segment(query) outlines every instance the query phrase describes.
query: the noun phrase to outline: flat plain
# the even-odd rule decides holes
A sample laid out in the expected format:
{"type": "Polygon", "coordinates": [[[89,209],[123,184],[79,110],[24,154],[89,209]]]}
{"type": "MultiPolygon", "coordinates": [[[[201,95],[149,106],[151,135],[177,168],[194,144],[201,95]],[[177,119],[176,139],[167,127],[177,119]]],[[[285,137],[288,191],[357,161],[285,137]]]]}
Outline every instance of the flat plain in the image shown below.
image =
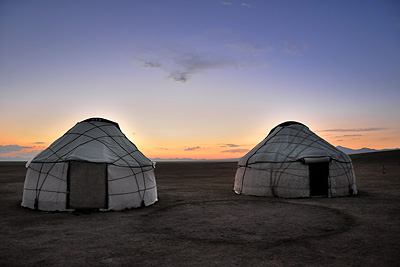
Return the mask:
{"type": "Polygon", "coordinates": [[[0,162],[0,266],[400,266],[400,150],[352,155],[359,194],[351,197],[287,199],[255,197],[236,194],[232,191],[237,162],[157,162],[156,169],[159,201],[152,206],[118,212],[46,212],[30,210],[20,206],[26,170],[24,162],[0,162]]]}

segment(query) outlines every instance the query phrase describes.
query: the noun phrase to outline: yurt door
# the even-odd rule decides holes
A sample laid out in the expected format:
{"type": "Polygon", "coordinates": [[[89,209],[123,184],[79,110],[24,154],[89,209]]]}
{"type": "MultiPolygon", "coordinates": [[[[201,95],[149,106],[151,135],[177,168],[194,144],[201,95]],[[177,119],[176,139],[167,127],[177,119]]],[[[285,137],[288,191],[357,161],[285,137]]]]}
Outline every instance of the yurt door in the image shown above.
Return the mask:
{"type": "Polygon", "coordinates": [[[93,163],[73,161],[69,162],[68,179],[68,197],[67,208],[78,209],[103,208],[107,208],[107,164],[99,163],[93,163]]]}
{"type": "Polygon", "coordinates": [[[319,163],[315,163],[309,164],[310,190],[310,196],[327,196],[328,194],[328,186],[329,166],[329,162],[321,162],[319,163]]]}

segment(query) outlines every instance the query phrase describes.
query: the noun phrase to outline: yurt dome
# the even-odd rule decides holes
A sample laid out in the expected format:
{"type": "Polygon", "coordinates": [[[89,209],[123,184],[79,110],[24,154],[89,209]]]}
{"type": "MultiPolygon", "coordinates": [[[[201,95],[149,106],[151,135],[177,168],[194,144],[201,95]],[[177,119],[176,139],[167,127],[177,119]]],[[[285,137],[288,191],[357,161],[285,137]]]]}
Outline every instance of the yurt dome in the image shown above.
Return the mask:
{"type": "Polygon", "coordinates": [[[139,151],[137,147],[121,132],[118,123],[100,118],[91,118],[78,123],[28,163],[23,193],[22,206],[34,209],[49,211],[66,211],[80,209],[119,210],[151,205],[157,201],[157,190],[153,163],[139,151]]]}
{"type": "Polygon", "coordinates": [[[298,122],[289,121],[280,124],[271,130],[267,137],[239,160],[234,185],[234,191],[239,194],[274,197],[293,198],[319,196],[333,197],[353,195],[357,194],[355,175],[350,157],[333,146],[314,133],[306,126],[298,122]]]}

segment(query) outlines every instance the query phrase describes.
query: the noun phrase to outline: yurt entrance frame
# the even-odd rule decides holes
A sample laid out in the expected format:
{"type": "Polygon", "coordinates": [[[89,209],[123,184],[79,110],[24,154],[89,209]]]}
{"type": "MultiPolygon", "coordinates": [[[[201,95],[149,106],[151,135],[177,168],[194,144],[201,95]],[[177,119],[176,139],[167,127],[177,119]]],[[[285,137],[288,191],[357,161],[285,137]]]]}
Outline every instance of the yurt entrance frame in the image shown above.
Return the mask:
{"type": "Polygon", "coordinates": [[[319,162],[317,163],[310,163],[308,164],[309,168],[310,188],[310,196],[328,196],[329,188],[329,162],[319,162]]]}
{"type": "Polygon", "coordinates": [[[67,199],[67,209],[108,209],[108,194],[107,171],[107,163],[96,163],[76,161],[70,161],[68,169],[67,192],[68,190],[67,199]]]}

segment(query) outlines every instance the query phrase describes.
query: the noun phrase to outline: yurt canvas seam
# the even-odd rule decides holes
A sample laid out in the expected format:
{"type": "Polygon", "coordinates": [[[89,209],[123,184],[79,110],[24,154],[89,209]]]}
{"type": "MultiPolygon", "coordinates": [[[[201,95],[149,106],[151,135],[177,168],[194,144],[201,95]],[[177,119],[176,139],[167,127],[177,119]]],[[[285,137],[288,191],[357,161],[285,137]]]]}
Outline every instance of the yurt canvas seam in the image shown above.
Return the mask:
{"type": "MultiPolygon", "coordinates": [[[[138,192],[142,202],[142,206],[143,204],[146,191],[146,183],[145,181],[143,168],[139,163],[132,155],[132,153],[136,152],[139,150],[137,149],[131,152],[128,151],[123,147],[111,136],[110,136],[113,141],[122,149],[128,154],[122,155],[124,156],[119,156],[119,158],[112,163],[110,164],[115,165],[116,165],[115,162],[122,160],[126,163],[128,162],[124,159],[126,156],[130,156],[134,161],[136,161],[139,166],[141,170],[142,178],[144,185],[145,190],[140,190],[136,191],[138,192]],[[142,191],[143,191],[143,196],[139,193],[142,191]]],[[[132,167],[129,167],[132,173],[135,177],[135,181],[138,189],[140,188],[139,184],[136,178],[137,176],[133,170],[132,167]]],[[[93,123],[89,121],[89,123],[96,127],[104,133],[107,134],[105,131],[98,126],[94,125],[93,123]]],[[[112,152],[118,156],[119,155],[114,152],[113,150],[112,152]]],[[[126,138],[126,136],[121,132],[124,137],[126,138]]]]}
{"type": "MultiPolygon", "coordinates": [[[[94,138],[84,134],[94,129],[95,128],[99,128],[101,131],[100,127],[98,127],[92,124],[94,127],[80,135],[78,135],[78,137],[68,143],[63,147],[65,147],[72,142],[77,139],[81,136],[86,136],[91,139],[85,142],[78,145],[73,149],[72,149],[63,155],[59,156],[57,153],[62,149],[60,148],[59,150],[55,151],[54,151],[50,148],[49,150],[53,152],[53,156],[54,155],[58,157],[58,161],[55,161],[52,165],[48,172],[44,173],[45,174],[46,174],[38,190],[37,195],[37,201],[38,201],[42,188],[49,174],[49,173],[55,165],[56,163],[61,162],[59,161],[63,159],[61,158],[76,150],[77,148],[93,141],[97,141],[104,144],[104,143],[99,140],[99,139],[104,137],[100,137],[94,138]]],[[[117,154],[113,151],[110,152],[112,152],[115,154],[117,154]]],[[[42,163],[48,163],[46,161],[42,163]]],[[[42,164],[42,168],[44,165],[45,164],[42,164]]],[[[68,180],[67,182],[67,187],[68,185],[68,180]]],[[[36,163],[34,160],[33,163],[36,163]]],[[[112,137],[111,138],[115,141],[112,137]]],[[[75,133],[70,133],[73,134],[75,133]]]]}
{"type": "MultiPolygon", "coordinates": [[[[281,163],[281,167],[277,170],[281,172],[280,173],[277,180],[276,181],[276,186],[275,184],[273,188],[274,190],[274,197],[276,194],[275,189],[277,186],[278,185],[283,173],[289,168],[290,164],[286,164],[286,167],[284,167],[282,166],[286,163],[282,162],[284,163],[281,163]],[[283,170],[281,170],[282,168],[283,167],[283,170]]],[[[289,155],[291,155],[299,145],[301,143],[297,144],[296,145],[292,150],[293,151],[289,152],[287,156],[286,157],[285,161],[289,158],[289,155]]],[[[294,139],[293,137],[292,142],[291,142],[286,146],[285,150],[293,143],[294,139]]],[[[304,140],[310,136],[312,134],[308,134],[301,140],[304,140]]],[[[304,149],[298,153],[295,158],[298,158],[298,155],[302,152],[304,151],[304,149]]],[[[296,137],[299,135],[300,131],[294,136],[296,137]]],[[[290,158],[292,158],[291,156],[290,158]]]]}
{"type": "MultiPolygon", "coordinates": [[[[247,168],[246,167],[249,163],[249,161],[251,157],[252,156],[248,157],[245,164],[245,168],[243,174],[241,184],[242,182],[241,189],[240,188],[241,192],[243,189],[244,179],[246,172],[247,168]]],[[[272,132],[272,130],[264,140],[263,144],[255,151],[254,152],[252,155],[254,155],[265,145],[268,140],[268,138],[272,132]]],[[[278,131],[274,136],[276,136],[283,128],[279,130],[278,131]]],[[[240,167],[239,163],[238,166],[239,167],[240,167]]],[[[272,138],[271,136],[270,140],[272,138]]]]}
{"type": "MultiPolygon", "coordinates": [[[[346,194],[345,188],[348,188],[348,194],[357,194],[354,173],[352,166],[351,159],[326,141],[311,131],[304,124],[293,122],[289,122],[280,124],[272,129],[266,138],[241,159],[238,164],[234,190],[238,193],[250,194],[254,192],[258,195],[268,187],[272,196],[281,196],[281,194],[290,197],[290,191],[299,191],[299,196],[305,197],[310,188],[311,184],[310,172],[311,164],[320,164],[318,165],[313,165],[313,175],[326,175],[321,182],[313,179],[313,188],[322,186],[326,188],[325,191],[328,196],[337,196],[346,194]],[[329,163],[324,168],[321,164],[326,161],[326,157],[329,163]],[[280,188],[289,188],[285,192],[276,190],[280,188]],[[264,176],[267,182],[269,178],[268,186],[262,181],[264,176]],[[284,179],[283,183],[280,179],[284,179]]],[[[315,192],[324,194],[324,190],[320,190],[315,192]]]]}
{"type": "MultiPolygon", "coordinates": [[[[26,181],[23,191],[30,192],[34,191],[34,204],[32,208],[39,209],[39,203],[41,201],[41,193],[50,192],[58,194],[45,196],[45,201],[49,201],[49,197],[59,199],[58,201],[65,201],[68,190],[60,188],[68,186],[70,163],[72,161],[85,162],[94,162],[106,164],[105,170],[106,186],[112,183],[128,179],[125,185],[136,187],[136,190],[125,191],[128,187],[124,188],[117,184],[113,185],[113,190],[105,193],[110,197],[113,196],[135,194],[140,200],[142,206],[150,201],[153,203],[157,200],[156,195],[156,187],[154,177],[154,166],[121,131],[118,124],[104,119],[88,119],[77,124],[54,142],[50,147],[40,153],[32,160],[27,165],[28,170],[31,170],[32,179],[26,181]],[[113,159],[111,162],[105,162],[100,159],[100,154],[95,154],[92,156],[86,152],[92,150],[78,149],[93,142],[98,142],[101,146],[94,144],[88,147],[91,149],[102,148],[107,148],[106,152],[109,154],[105,160],[113,159]],[[50,187],[43,188],[51,176],[51,184],[57,186],[59,190],[54,190],[50,187]],[[107,178],[110,165],[116,166],[112,170],[113,175],[107,178]],[[86,160],[82,156],[82,152],[86,153],[90,157],[86,160]],[[118,129],[115,135],[116,130],[105,130],[109,127],[118,129]],[[122,170],[128,167],[130,174],[122,170]],[[126,143],[127,147],[123,147],[122,143],[126,143]],[[151,191],[149,198],[145,196],[151,191]],[[123,151],[123,153],[117,153],[117,151],[123,151]],[[146,179],[150,179],[150,185],[146,179]],[[36,184],[32,187],[32,181],[36,184]],[[118,149],[114,151],[113,147],[118,149]],[[66,149],[67,147],[68,151],[62,151],[66,149]],[[67,173],[65,177],[66,169],[67,167],[67,173]],[[65,197],[57,196],[59,194],[65,197]],[[95,161],[90,160],[91,157],[95,161]],[[151,200],[154,196],[155,200],[151,200]]],[[[23,203],[33,203],[23,196],[23,203]]]]}
{"type": "MultiPolygon", "coordinates": [[[[116,160],[112,163],[110,164],[116,165],[114,163],[120,160],[123,160],[126,164],[127,162],[124,158],[124,157],[130,155],[133,160],[137,162],[140,167],[142,175],[143,182],[144,184],[144,188],[146,188],[146,185],[143,170],[142,166],[139,163],[131,154],[139,150],[137,149],[131,152],[129,152],[117,142],[116,141],[113,137],[110,136],[113,141],[122,149],[127,153],[127,154],[123,156],[119,156],[118,160],[116,160]]],[[[143,192],[143,197],[140,193],[140,189],[138,192],[140,197],[142,201],[142,206],[143,204],[144,199],[146,191],[145,189],[143,192]]],[[[94,125],[93,123],[89,122],[91,124],[99,128],[102,132],[106,134],[106,132],[102,129],[99,127],[94,125]]],[[[136,175],[132,169],[132,167],[130,167],[131,172],[134,174],[135,178],[136,178],[136,175]]],[[[137,186],[139,189],[139,184],[137,180],[137,179],[135,179],[137,186]]],[[[118,156],[113,150],[112,152],[118,156]]],[[[122,132],[121,133],[126,137],[122,132]]]]}

